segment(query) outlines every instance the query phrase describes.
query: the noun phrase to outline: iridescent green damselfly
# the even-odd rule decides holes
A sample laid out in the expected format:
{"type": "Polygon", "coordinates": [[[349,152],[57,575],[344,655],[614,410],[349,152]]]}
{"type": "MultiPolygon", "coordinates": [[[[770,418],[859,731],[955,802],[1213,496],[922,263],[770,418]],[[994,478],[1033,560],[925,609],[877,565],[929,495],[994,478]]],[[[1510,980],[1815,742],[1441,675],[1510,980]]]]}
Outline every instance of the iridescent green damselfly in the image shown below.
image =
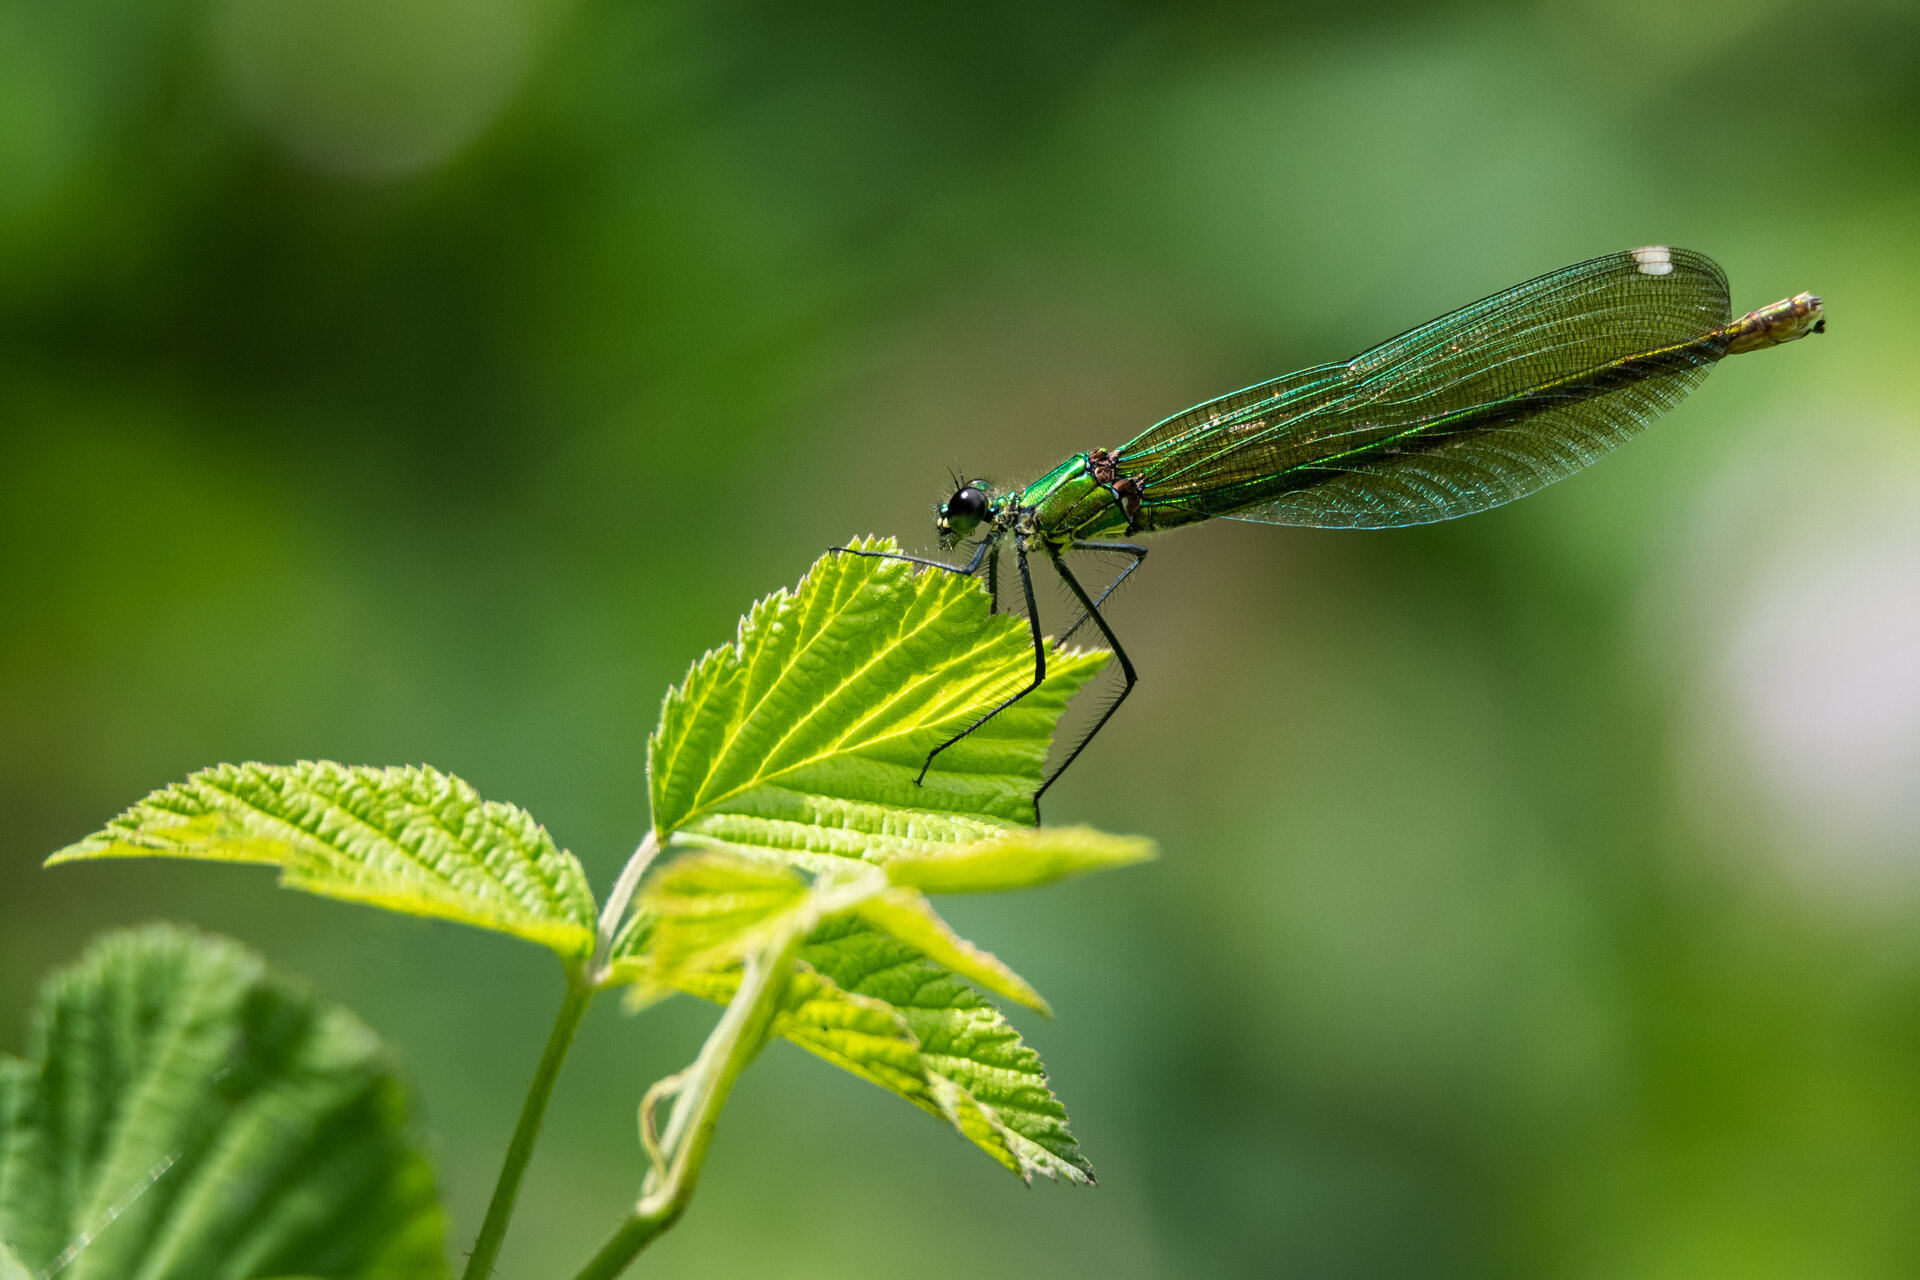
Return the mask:
{"type": "Polygon", "coordinates": [[[1043,552],[1083,611],[1062,642],[1091,620],[1114,654],[1124,679],[1121,690],[1035,793],[1035,802],[1082,753],[1138,682],[1133,664],[1100,609],[1148,553],[1130,539],[1216,518],[1328,528],[1375,529],[1427,523],[1475,513],[1522,497],[1593,463],[1682,400],[1724,356],[1775,346],[1825,329],[1821,298],[1805,292],[1732,320],[1728,281],[1716,262],[1690,249],[1650,246],[1598,257],[1533,279],[1419,326],[1340,363],[1315,366],[1220,397],[1168,418],[1116,449],[1096,448],[1075,454],[1023,488],[1000,490],[984,479],[965,480],[937,510],[935,527],[946,549],[978,536],[964,565],[859,549],[969,575],[983,572],[997,608],[1000,552],[1011,547],[1027,609],[1034,654],[1033,680],[929,752],[920,781],[941,752],[1038,687],[1045,677],[1046,653],[1028,555],[1043,552]],[[1114,552],[1130,560],[1098,597],[1091,597],[1064,561],[1068,552],[1114,552]]]}

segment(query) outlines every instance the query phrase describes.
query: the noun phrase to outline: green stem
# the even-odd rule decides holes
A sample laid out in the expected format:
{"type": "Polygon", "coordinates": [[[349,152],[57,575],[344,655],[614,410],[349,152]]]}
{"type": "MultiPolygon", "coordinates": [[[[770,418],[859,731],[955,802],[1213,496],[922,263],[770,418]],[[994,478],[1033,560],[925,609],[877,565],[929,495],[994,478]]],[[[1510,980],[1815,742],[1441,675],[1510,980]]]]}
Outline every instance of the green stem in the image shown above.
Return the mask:
{"type": "Polygon", "coordinates": [[[611,1280],[621,1274],[638,1254],[656,1237],[672,1226],[680,1213],[676,1212],[670,1216],[632,1216],[614,1233],[588,1264],[577,1273],[575,1280],[611,1280]]]}
{"type": "Polygon", "coordinates": [[[598,919],[594,950],[588,966],[588,979],[596,986],[605,985],[613,958],[612,952],[620,927],[626,919],[629,907],[640,881],[658,852],[659,842],[656,833],[650,829],[624,868],[613,887],[598,919]]]}
{"type": "Polygon", "coordinates": [[[747,959],[739,988],[692,1066],[684,1074],[671,1120],[660,1142],[666,1162],[648,1174],[633,1212],[578,1274],[574,1280],[610,1280],[620,1274],[644,1248],[681,1218],[694,1192],[721,1111],[738,1076],[763,1045],[791,978],[794,957],[805,930],[798,927],[747,959]]]}
{"type": "Polygon", "coordinates": [[[518,1191],[561,1066],[589,1004],[606,982],[614,939],[639,882],[658,850],[658,841],[651,829],[623,870],[598,921],[594,948],[583,973],[568,968],[567,991],[526,1098],[486,1215],[463,1275],[463,1280],[486,1280],[490,1277],[517,1199],[518,1191]]]}
{"type": "Polygon", "coordinates": [[[490,1276],[512,1215],[520,1184],[528,1163],[557,1077],[585,1012],[596,993],[596,988],[570,968],[566,994],[523,1104],[489,1207],[463,1274],[465,1280],[485,1280],[490,1276]]]}

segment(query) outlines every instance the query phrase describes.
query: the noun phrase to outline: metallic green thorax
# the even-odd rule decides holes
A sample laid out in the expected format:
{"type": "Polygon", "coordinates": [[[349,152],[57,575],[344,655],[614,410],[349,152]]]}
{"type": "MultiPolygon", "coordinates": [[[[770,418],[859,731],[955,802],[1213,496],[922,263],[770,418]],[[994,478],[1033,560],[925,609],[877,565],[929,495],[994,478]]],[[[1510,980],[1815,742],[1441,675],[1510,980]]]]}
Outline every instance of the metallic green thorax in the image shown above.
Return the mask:
{"type": "Polygon", "coordinates": [[[1040,539],[1060,550],[1074,540],[1122,535],[1129,530],[1128,516],[1111,490],[1095,480],[1087,452],[1069,457],[1043,476],[1009,497],[1015,507],[1031,514],[1032,525],[1040,539]]]}

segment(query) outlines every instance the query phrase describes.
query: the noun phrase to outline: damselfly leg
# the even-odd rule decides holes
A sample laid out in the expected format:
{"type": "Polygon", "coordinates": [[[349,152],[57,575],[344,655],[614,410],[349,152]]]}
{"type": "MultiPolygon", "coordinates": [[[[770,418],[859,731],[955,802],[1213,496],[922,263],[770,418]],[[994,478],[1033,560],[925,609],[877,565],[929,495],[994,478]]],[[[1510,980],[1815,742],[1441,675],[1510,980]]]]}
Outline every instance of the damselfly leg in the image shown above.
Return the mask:
{"type": "MultiPolygon", "coordinates": [[[[1046,669],[1045,650],[1024,539],[1016,538],[1015,553],[1026,603],[1031,638],[1035,659],[1035,672],[1031,682],[978,717],[964,728],[932,749],[915,779],[916,785],[923,785],[925,776],[940,753],[972,733],[1001,712],[1044,683],[1046,669]]],[[[973,555],[965,565],[956,565],[908,554],[843,547],[828,548],[832,552],[903,561],[971,577],[985,565],[991,612],[998,608],[999,547],[997,539],[988,536],[975,545],[973,555]]]]}
{"type": "MultiPolygon", "coordinates": [[[[1067,567],[1059,553],[1052,555],[1053,567],[1085,610],[1085,619],[1093,621],[1120,665],[1124,682],[1122,688],[1072,750],[1044,781],[1034,795],[1037,816],[1040,797],[1073,763],[1116,712],[1137,683],[1137,675],[1130,658],[1100,611],[1098,606],[1067,567]]],[[[1102,601],[1146,555],[1146,549],[1123,544],[1095,544],[1096,549],[1116,549],[1127,547],[1138,553],[1133,562],[1100,597],[1102,601]]],[[[1036,645],[1040,641],[1035,627],[1036,645]]]]}
{"type": "MultiPolygon", "coordinates": [[[[1130,561],[1093,602],[1091,609],[1098,610],[1112,593],[1139,567],[1148,553],[1148,548],[1135,544],[1121,542],[1078,540],[1069,545],[1072,550],[1121,553],[1131,557],[1130,561]]],[[[1065,644],[1092,616],[1092,611],[1083,613],[1059,638],[1058,643],[1065,644]]]]}
{"type": "Polygon", "coordinates": [[[1014,551],[1026,603],[1035,663],[1034,677],[1030,683],[977,718],[965,728],[931,750],[916,780],[916,784],[922,783],[935,758],[942,752],[972,733],[1001,712],[1029,694],[1044,682],[1046,671],[1046,646],[1041,630],[1024,537],[1016,536],[1014,551]]]}
{"type": "Polygon", "coordinates": [[[932,559],[919,557],[897,552],[889,552],[836,546],[827,548],[830,553],[849,554],[871,558],[893,559],[939,569],[969,577],[979,570],[991,547],[991,539],[984,539],[975,546],[973,557],[964,565],[954,565],[932,559]]]}

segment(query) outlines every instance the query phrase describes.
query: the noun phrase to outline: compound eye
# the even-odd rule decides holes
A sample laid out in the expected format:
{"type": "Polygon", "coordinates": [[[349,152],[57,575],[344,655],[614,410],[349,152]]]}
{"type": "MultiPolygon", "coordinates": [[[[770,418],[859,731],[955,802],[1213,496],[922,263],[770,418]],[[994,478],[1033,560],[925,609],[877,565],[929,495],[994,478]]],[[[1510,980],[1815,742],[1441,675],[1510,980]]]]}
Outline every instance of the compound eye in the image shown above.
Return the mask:
{"type": "Polygon", "coordinates": [[[959,489],[947,503],[946,512],[949,518],[977,522],[985,516],[988,506],[988,496],[980,489],[970,485],[959,489]]]}

